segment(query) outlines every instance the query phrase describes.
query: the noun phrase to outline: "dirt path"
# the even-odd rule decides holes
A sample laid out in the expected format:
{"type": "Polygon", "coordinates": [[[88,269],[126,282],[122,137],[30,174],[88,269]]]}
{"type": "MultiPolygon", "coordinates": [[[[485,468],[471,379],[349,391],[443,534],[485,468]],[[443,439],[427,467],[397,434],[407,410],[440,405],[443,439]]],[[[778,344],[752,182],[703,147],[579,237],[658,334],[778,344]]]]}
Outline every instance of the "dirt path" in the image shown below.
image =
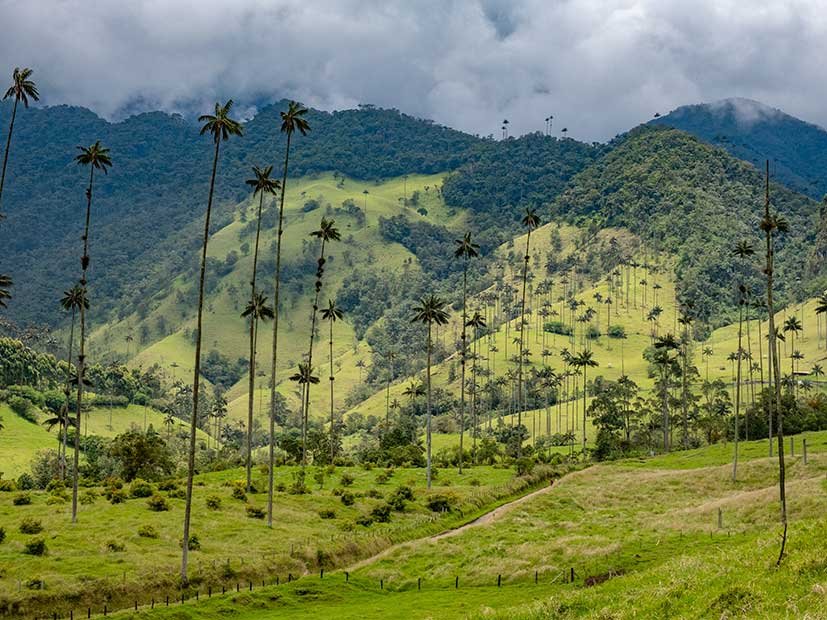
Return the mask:
{"type": "Polygon", "coordinates": [[[348,573],[365,567],[389,555],[402,546],[441,540],[458,535],[472,528],[493,523],[515,507],[540,495],[550,492],[555,487],[550,484],[497,507],[473,520],[459,527],[426,537],[415,539],[394,545],[374,555],[364,559],[347,568],[348,573]]]}

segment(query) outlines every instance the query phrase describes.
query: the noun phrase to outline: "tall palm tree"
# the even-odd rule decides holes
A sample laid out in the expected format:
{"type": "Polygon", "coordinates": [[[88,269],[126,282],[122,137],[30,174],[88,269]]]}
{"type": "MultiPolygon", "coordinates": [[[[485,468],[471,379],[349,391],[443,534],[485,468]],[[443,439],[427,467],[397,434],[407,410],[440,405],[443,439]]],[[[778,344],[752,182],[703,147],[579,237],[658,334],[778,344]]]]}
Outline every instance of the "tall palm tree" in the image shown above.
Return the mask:
{"type": "Polygon", "coordinates": [[[219,103],[215,104],[214,114],[200,116],[198,121],[204,123],[200,132],[201,136],[208,133],[213,137],[214,147],[214,154],[203,236],[200,266],[199,286],[192,399],[193,404],[190,429],[187,486],[183,535],[181,577],[183,582],[187,583],[188,553],[188,544],[190,537],[190,525],[192,502],[193,479],[195,464],[196,435],[198,418],[200,389],[201,352],[203,336],[203,312],[205,288],[205,277],[211,215],[216,175],[221,143],[233,136],[240,136],[244,133],[241,124],[230,117],[234,101],[228,100],[222,107],[219,103]]]}
{"type": "Polygon", "coordinates": [[[240,317],[250,319],[250,354],[251,362],[248,401],[248,416],[246,442],[246,488],[249,493],[252,488],[251,478],[252,452],[253,410],[255,381],[254,362],[257,344],[258,323],[274,318],[274,309],[267,305],[267,298],[263,293],[255,292],[255,284],[253,280],[253,296],[247,304],[240,317]]]}
{"type": "MultiPolygon", "coordinates": [[[[309,385],[319,383],[319,378],[313,374],[314,368],[308,363],[299,363],[297,372],[290,376],[289,380],[296,382],[300,387],[300,402],[303,409],[306,398],[306,395],[309,385]]],[[[306,458],[305,427],[303,423],[302,430],[302,467],[304,467],[306,458]]]]}
{"type": "MultiPolygon", "coordinates": [[[[74,159],[78,164],[89,166],[90,171],[89,182],[85,193],[87,200],[83,241],[83,251],[81,259],[82,274],[79,284],[83,291],[83,297],[86,298],[87,272],[90,260],[88,252],[91,211],[95,170],[102,171],[105,175],[112,164],[109,150],[97,142],[89,147],[76,147],[82,152],[74,159]]],[[[79,305],[80,330],[79,341],[79,350],[77,370],[77,427],[79,432],[82,408],[85,367],[86,310],[88,306],[88,301],[79,305]]],[[[76,431],[74,445],[74,465],[72,509],[72,523],[77,522],[78,469],[80,447],[79,442],[80,433],[76,431]]]]}
{"type": "Polygon", "coordinates": [[[270,398],[268,495],[267,522],[268,527],[272,527],[273,500],[274,486],[276,395],[276,376],[278,357],[278,343],[280,300],[280,272],[283,229],[285,193],[287,182],[289,159],[292,136],[297,131],[304,136],[311,130],[305,116],[308,110],[298,103],[291,100],[287,110],[280,113],[281,121],[281,132],[286,135],[286,140],[278,217],[277,241],[276,250],[274,303],[275,315],[273,323],[272,354],[272,361],[270,383],[270,398]]]}
{"type": "MultiPolygon", "coordinates": [[[[803,329],[802,325],[797,316],[791,315],[785,320],[783,327],[783,333],[791,333],[791,351],[795,352],[795,343],[796,337],[803,329]]],[[[791,363],[791,373],[794,377],[796,369],[794,358],[792,354],[790,357],[791,363]]]]}
{"type": "MultiPolygon", "coordinates": [[[[72,368],[72,352],[74,340],[74,334],[76,314],[82,304],[85,310],[89,308],[89,303],[86,297],[84,288],[79,285],[76,285],[64,293],[64,297],[60,301],[61,306],[64,310],[71,311],[71,319],[67,358],[67,381],[64,387],[65,406],[69,409],[70,403],[70,399],[72,368]]],[[[63,457],[61,464],[61,476],[63,476],[66,464],[65,462],[68,425],[65,425],[62,429],[63,457]]],[[[80,417],[74,423],[79,431],[79,426],[80,417]]]]}
{"type": "Polygon", "coordinates": [[[587,440],[587,432],[586,428],[587,424],[586,418],[587,410],[587,368],[599,366],[598,362],[593,358],[593,352],[586,349],[572,357],[570,362],[573,367],[579,369],[583,376],[583,392],[582,443],[583,449],[585,452],[587,440]]]}
{"type": "Polygon", "coordinates": [[[469,259],[479,256],[479,245],[472,241],[470,232],[466,232],[463,238],[455,241],[455,247],[454,258],[463,260],[462,316],[461,345],[461,386],[460,419],[459,461],[458,470],[462,474],[463,458],[463,441],[465,421],[465,393],[467,346],[467,276],[469,259]]]}
{"type": "Polygon", "coordinates": [[[6,308],[7,306],[6,300],[11,299],[12,296],[9,290],[13,284],[12,280],[9,276],[0,274],[0,308],[6,308]]]}
{"type": "MultiPolygon", "coordinates": [[[[817,317],[823,314],[827,313],[827,291],[821,294],[816,302],[816,306],[815,310],[817,317]]],[[[827,324],[825,327],[825,341],[827,341],[827,324]]]]}
{"type": "Polygon", "coordinates": [[[14,101],[8,132],[2,168],[2,172],[0,172],[0,204],[2,201],[2,196],[11,142],[15,121],[18,103],[22,102],[25,108],[28,108],[30,98],[34,101],[39,101],[39,92],[34,82],[30,80],[33,71],[28,68],[22,68],[16,67],[13,72],[12,83],[3,96],[3,100],[13,97],[14,101]]]}
{"type": "MultiPolygon", "coordinates": [[[[737,471],[739,451],[739,425],[741,398],[741,387],[743,350],[742,341],[743,309],[747,302],[746,295],[746,288],[743,283],[739,285],[739,298],[738,302],[739,310],[738,347],[736,355],[737,359],[737,366],[735,400],[734,433],[734,453],[732,479],[734,483],[737,481],[737,471]]],[[[749,246],[750,252],[752,251],[751,245],[749,246]]],[[[749,245],[744,242],[747,247],[749,245]]]]}
{"type": "MultiPolygon", "coordinates": [[[[523,261],[522,287],[521,306],[519,318],[519,324],[520,328],[519,337],[519,344],[517,390],[517,400],[518,428],[521,424],[523,404],[524,406],[522,395],[524,350],[525,340],[524,335],[525,329],[524,318],[526,307],[526,289],[530,256],[530,242],[531,232],[540,226],[540,220],[534,209],[529,207],[525,209],[524,215],[521,221],[522,225],[527,229],[526,249],[523,261]]],[[[518,457],[520,457],[522,452],[522,440],[520,440],[518,446],[518,457]]]]}
{"type": "Polygon", "coordinates": [[[330,386],[330,435],[331,465],[334,461],[335,455],[335,444],[334,440],[335,436],[334,405],[334,383],[335,379],[334,375],[333,352],[333,328],[335,321],[343,319],[343,311],[335,305],[335,301],[329,300],[329,304],[327,308],[322,309],[322,319],[329,321],[329,352],[330,374],[329,378],[330,386]]]}
{"type": "Polygon", "coordinates": [[[431,488],[431,418],[432,400],[431,377],[432,351],[432,334],[434,325],[444,325],[448,323],[449,315],[446,310],[447,302],[432,294],[420,299],[419,305],[413,309],[414,315],[411,322],[420,323],[427,325],[427,361],[426,386],[427,396],[426,419],[426,448],[427,454],[426,469],[427,489],[431,488]]]}
{"type": "MultiPolygon", "coordinates": [[[[316,279],[314,287],[314,297],[311,310],[310,339],[307,358],[307,365],[312,368],[313,345],[315,337],[316,321],[318,309],[319,297],[322,287],[322,280],[324,272],[326,245],[332,241],[337,241],[341,238],[339,230],[334,226],[335,222],[322,217],[319,230],[311,232],[311,236],[320,240],[320,253],[317,262],[316,279]]],[[[306,440],[309,415],[310,389],[310,382],[305,387],[305,399],[302,404],[302,466],[306,465],[306,440]]]]}
{"type": "Polygon", "coordinates": [[[386,384],[386,418],[385,422],[386,432],[389,427],[389,415],[391,407],[390,396],[390,387],[394,372],[394,362],[397,356],[394,351],[389,351],[386,356],[389,366],[386,384]]]}
{"type": "MultiPolygon", "coordinates": [[[[269,166],[263,169],[256,166],[252,167],[254,178],[246,180],[246,184],[253,189],[254,197],[258,195],[259,201],[257,210],[252,272],[250,284],[251,288],[250,301],[242,317],[250,317],[249,337],[250,341],[249,347],[248,412],[247,439],[247,491],[251,490],[251,449],[253,418],[256,366],[256,345],[259,319],[263,317],[257,311],[264,308],[258,302],[259,298],[256,287],[258,258],[260,242],[261,220],[264,199],[266,195],[275,196],[281,185],[278,179],[274,179],[270,177],[273,167],[269,166]]],[[[268,308],[267,318],[273,318],[273,312],[268,308]]]]}
{"type": "Polygon", "coordinates": [[[765,211],[759,227],[765,233],[766,243],[766,264],[764,272],[766,276],[767,288],[768,336],[770,383],[772,387],[774,396],[770,409],[770,421],[772,417],[772,411],[775,410],[779,467],[779,493],[783,530],[782,541],[778,558],[776,564],[779,565],[783,558],[787,537],[787,522],[785,472],[783,433],[783,416],[781,408],[781,371],[777,349],[778,331],[775,326],[773,292],[775,235],[789,231],[789,225],[782,217],[770,213],[769,170],[769,160],[766,164],[765,211]]]}
{"type": "Polygon", "coordinates": [[[477,438],[479,430],[478,425],[476,401],[477,379],[478,366],[477,362],[478,330],[485,328],[486,322],[483,316],[476,310],[471,318],[465,323],[465,327],[470,327],[472,331],[473,350],[472,354],[471,391],[471,410],[473,446],[474,463],[476,464],[476,460],[477,452],[476,448],[477,438]]]}

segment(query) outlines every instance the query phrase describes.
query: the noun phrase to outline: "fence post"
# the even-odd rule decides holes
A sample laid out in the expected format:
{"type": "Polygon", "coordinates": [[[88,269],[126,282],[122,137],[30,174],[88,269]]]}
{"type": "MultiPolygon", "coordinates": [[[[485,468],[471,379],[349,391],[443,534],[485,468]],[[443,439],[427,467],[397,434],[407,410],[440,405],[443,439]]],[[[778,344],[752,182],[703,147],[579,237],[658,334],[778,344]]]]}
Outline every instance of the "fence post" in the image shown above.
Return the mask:
{"type": "Polygon", "coordinates": [[[417,583],[418,591],[421,590],[421,577],[418,577],[417,583]]]}
{"type": "Polygon", "coordinates": [[[455,578],[455,589],[458,589],[459,579],[459,578],[457,575],[455,578]]]}
{"type": "Polygon", "coordinates": [[[320,568],[320,579],[323,579],[324,575],[324,568],[320,568]]]}
{"type": "Polygon", "coordinates": [[[575,570],[572,566],[570,569],[570,583],[574,583],[575,575],[575,570]]]}
{"type": "Polygon", "coordinates": [[[345,574],[346,579],[346,583],[350,582],[349,581],[349,572],[346,571],[345,574]]]}
{"type": "Polygon", "coordinates": [[[790,456],[794,456],[795,455],[794,448],[794,437],[792,436],[790,436],[790,456]]]}
{"type": "Polygon", "coordinates": [[[107,614],[107,608],[106,604],[104,604],[103,611],[103,615],[106,616],[107,614]]]}
{"type": "Polygon", "coordinates": [[[498,588],[501,587],[501,574],[498,574],[497,585],[498,588]]]}
{"type": "Polygon", "coordinates": [[[383,579],[380,579],[380,589],[384,589],[383,579]]]}
{"type": "Polygon", "coordinates": [[[536,585],[538,582],[538,571],[535,570],[534,581],[536,585]]]}
{"type": "Polygon", "coordinates": [[[196,590],[196,601],[199,601],[199,597],[200,591],[198,590],[196,590]]]}
{"type": "Polygon", "coordinates": [[[211,598],[212,590],[211,584],[209,587],[208,585],[208,598],[211,598]]]}
{"type": "Polygon", "coordinates": [[[135,599],[134,606],[135,611],[139,610],[138,609],[138,601],[136,600],[135,599]]]}
{"type": "Polygon", "coordinates": [[[167,594],[166,599],[166,605],[168,608],[169,604],[169,597],[167,594]]]}
{"type": "Polygon", "coordinates": [[[805,465],[808,463],[807,440],[806,437],[802,439],[803,445],[803,461],[805,465]]]}
{"type": "Polygon", "coordinates": [[[718,509],[718,529],[722,529],[723,527],[723,514],[722,509],[720,506],[718,509]]]}
{"type": "Polygon", "coordinates": [[[251,581],[249,581],[249,591],[253,591],[253,582],[251,581]]]}

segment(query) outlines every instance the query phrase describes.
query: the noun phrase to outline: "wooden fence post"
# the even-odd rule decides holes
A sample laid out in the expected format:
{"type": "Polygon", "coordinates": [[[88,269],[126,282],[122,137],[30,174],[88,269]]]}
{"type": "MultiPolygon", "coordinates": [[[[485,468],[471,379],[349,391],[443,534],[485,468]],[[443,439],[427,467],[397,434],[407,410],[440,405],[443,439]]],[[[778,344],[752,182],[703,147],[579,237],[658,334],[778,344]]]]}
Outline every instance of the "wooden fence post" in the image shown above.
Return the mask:
{"type": "Polygon", "coordinates": [[[384,589],[383,579],[380,579],[380,589],[384,589]]]}
{"type": "Polygon", "coordinates": [[[497,585],[498,588],[501,587],[501,574],[498,574],[497,585]]]}
{"type": "Polygon", "coordinates": [[[572,566],[570,569],[570,583],[573,583],[575,578],[575,570],[572,566]]]}
{"type": "Polygon", "coordinates": [[[803,461],[805,465],[808,463],[807,440],[806,437],[802,439],[803,449],[803,461]]]}
{"type": "Polygon", "coordinates": [[[790,436],[790,456],[795,456],[794,447],[794,437],[792,436],[790,436]]]}
{"type": "Polygon", "coordinates": [[[722,509],[720,506],[718,509],[718,529],[722,529],[723,527],[723,516],[722,509]]]}
{"type": "Polygon", "coordinates": [[[421,590],[421,577],[418,577],[417,584],[418,591],[421,590]]]}
{"type": "Polygon", "coordinates": [[[457,575],[455,578],[455,589],[458,589],[459,579],[459,578],[457,575]]]}

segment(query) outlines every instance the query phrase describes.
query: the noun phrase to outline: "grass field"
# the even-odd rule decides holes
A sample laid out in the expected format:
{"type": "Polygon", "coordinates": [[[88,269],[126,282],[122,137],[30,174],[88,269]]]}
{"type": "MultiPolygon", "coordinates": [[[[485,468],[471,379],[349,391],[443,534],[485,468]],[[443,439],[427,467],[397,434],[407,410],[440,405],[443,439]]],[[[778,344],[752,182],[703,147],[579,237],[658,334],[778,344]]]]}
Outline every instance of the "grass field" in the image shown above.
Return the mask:
{"type": "Polygon", "coordinates": [[[827,433],[809,434],[812,447],[808,465],[799,456],[788,459],[788,487],[790,526],[787,556],[779,569],[774,566],[780,543],[775,460],[753,457],[763,452],[763,441],[745,445],[741,480],[732,484],[728,464],[719,464],[722,455],[703,450],[642,461],[599,465],[566,476],[549,491],[503,514],[500,519],[447,538],[404,543],[374,562],[351,573],[347,584],[342,573],[310,576],[290,584],[226,596],[198,604],[191,602],[173,608],[139,612],[140,617],[208,618],[228,614],[241,619],[319,617],[354,618],[706,618],[827,618],[827,573],[824,508],[827,498],[827,433]],[[570,568],[575,568],[575,583],[566,583],[570,568]],[[687,469],[687,459],[697,466],[687,469]]]}
{"type": "Polygon", "coordinates": [[[0,403],[0,416],[4,427],[0,432],[0,471],[5,479],[15,478],[24,472],[28,471],[30,462],[35,453],[41,449],[57,449],[57,434],[51,434],[41,425],[30,422],[14,413],[5,403],[0,403]]]}

